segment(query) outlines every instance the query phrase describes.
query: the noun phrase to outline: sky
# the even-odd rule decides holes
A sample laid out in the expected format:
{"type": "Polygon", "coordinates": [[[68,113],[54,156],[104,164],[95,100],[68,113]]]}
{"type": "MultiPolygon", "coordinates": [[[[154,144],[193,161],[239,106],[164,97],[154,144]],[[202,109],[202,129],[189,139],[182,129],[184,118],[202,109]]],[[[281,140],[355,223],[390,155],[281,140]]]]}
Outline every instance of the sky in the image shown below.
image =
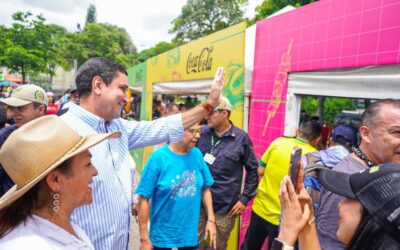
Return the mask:
{"type": "MultiPolygon", "coordinates": [[[[167,32],[172,27],[171,23],[173,19],[179,15],[181,10],[182,6],[186,4],[186,0],[86,0],[0,0],[0,25],[10,26],[12,22],[12,14],[18,11],[29,11],[35,14],[42,14],[46,19],[46,23],[53,23],[65,27],[69,32],[76,31],[77,23],[80,23],[83,28],[85,21],[87,8],[91,3],[95,4],[97,11],[97,22],[113,24],[124,28],[131,37],[134,44],[139,51],[149,48],[162,41],[170,42],[173,36],[167,32]]],[[[263,0],[249,0],[245,16],[252,18],[255,14],[254,10],[257,5],[261,4],[263,0]]]]}

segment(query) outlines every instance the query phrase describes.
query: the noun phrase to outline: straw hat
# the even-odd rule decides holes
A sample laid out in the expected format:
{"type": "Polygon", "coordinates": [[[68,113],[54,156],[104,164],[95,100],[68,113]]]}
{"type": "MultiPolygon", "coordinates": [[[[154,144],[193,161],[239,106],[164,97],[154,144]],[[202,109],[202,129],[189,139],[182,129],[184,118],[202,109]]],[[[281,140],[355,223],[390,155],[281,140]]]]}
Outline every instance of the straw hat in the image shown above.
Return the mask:
{"type": "Polygon", "coordinates": [[[3,145],[0,151],[0,162],[7,173],[15,184],[9,191],[0,198],[0,209],[10,204],[19,198],[28,191],[54,169],[66,160],[80,153],[106,139],[119,137],[122,133],[118,132],[103,134],[97,134],[85,136],[81,136],[55,115],[48,115],[34,120],[22,126],[12,133],[3,145]]]}

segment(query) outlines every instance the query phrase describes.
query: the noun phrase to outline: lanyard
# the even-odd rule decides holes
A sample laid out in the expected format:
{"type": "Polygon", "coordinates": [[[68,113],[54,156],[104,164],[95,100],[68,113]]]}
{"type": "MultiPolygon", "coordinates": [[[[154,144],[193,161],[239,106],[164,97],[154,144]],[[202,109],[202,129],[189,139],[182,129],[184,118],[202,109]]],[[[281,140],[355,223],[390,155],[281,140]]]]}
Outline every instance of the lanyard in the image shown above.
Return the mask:
{"type": "Polygon", "coordinates": [[[213,149],[215,148],[220,144],[221,140],[220,138],[219,140],[215,142],[215,145],[214,142],[214,135],[211,135],[211,153],[210,151],[211,155],[213,153],[213,149]]]}
{"type": "Polygon", "coordinates": [[[376,164],[370,160],[366,158],[366,157],[363,152],[362,152],[360,148],[353,146],[352,148],[356,156],[360,158],[362,160],[367,163],[368,167],[372,167],[378,165],[376,164]]]}

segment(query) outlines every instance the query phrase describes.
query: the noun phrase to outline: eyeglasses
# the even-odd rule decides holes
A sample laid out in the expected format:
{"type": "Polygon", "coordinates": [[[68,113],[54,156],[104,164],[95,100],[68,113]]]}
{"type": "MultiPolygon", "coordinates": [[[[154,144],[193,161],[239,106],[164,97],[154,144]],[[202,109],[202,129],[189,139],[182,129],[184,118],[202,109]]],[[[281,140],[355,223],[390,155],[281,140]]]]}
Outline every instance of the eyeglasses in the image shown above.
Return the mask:
{"type": "Polygon", "coordinates": [[[201,135],[201,128],[192,128],[188,129],[188,131],[189,132],[194,136],[197,134],[201,135]]]}

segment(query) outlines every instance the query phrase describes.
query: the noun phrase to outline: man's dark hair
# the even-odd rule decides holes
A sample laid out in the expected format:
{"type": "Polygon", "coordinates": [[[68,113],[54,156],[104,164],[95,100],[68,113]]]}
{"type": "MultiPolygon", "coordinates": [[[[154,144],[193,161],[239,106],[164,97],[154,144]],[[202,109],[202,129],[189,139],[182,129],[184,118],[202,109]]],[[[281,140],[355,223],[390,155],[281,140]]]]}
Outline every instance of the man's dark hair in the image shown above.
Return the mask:
{"type": "Polygon", "coordinates": [[[300,125],[299,130],[301,137],[310,141],[315,139],[321,135],[321,125],[317,121],[310,119],[303,121],[300,125]]]}
{"type": "Polygon", "coordinates": [[[395,108],[400,110],[400,100],[398,99],[382,99],[370,104],[366,110],[365,108],[365,110],[361,117],[361,126],[373,127],[376,125],[377,119],[379,112],[380,111],[382,106],[389,105],[395,108]]]}
{"type": "Polygon", "coordinates": [[[83,97],[89,95],[91,91],[92,87],[92,81],[95,76],[100,76],[106,84],[108,86],[117,75],[118,73],[122,73],[128,76],[128,74],[124,67],[117,63],[112,60],[105,58],[98,57],[96,58],[92,58],[88,60],[83,64],[80,67],[77,74],[75,82],[80,96],[83,97]]]}

